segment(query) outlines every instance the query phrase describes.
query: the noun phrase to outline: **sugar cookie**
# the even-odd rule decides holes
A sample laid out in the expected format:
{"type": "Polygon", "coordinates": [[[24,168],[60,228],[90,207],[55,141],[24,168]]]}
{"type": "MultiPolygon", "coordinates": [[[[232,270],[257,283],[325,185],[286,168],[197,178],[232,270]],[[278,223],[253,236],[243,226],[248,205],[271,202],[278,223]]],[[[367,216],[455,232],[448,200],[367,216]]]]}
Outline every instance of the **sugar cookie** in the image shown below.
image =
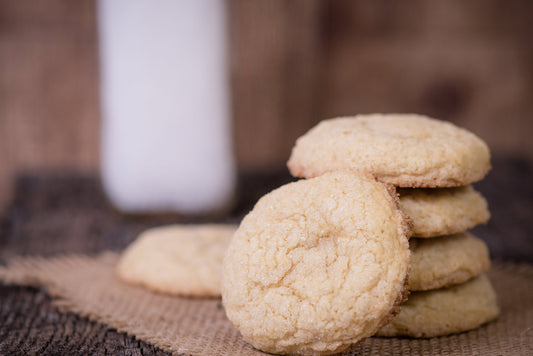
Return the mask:
{"type": "Polygon", "coordinates": [[[413,237],[430,237],[454,234],[467,231],[477,225],[486,223],[490,217],[487,202],[484,197],[471,186],[452,188],[423,189],[399,188],[398,192],[400,196],[400,205],[402,209],[413,221],[413,237]]]}
{"type": "Polygon", "coordinates": [[[120,279],[129,283],[141,285],[158,292],[188,296],[220,296],[221,267],[224,254],[231,238],[236,229],[235,225],[172,225],[150,229],[141,234],[136,241],[125,250],[117,266],[117,272],[120,279]]]}
{"type": "Polygon", "coordinates": [[[445,236],[428,239],[422,239],[410,238],[410,248],[412,252],[412,266],[409,276],[408,289],[414,291],[434,289],[445,287],[465,282],[470,279],[486,272],[490,266],[490,261],[488,248],[482,240],[469,233],[462,233],[454,235],[445,236]]]}
{"type": "Polygon", "coordinates": [[[404,300],[406,279],[409,267],[410,255],[408,244],[409,222],[399,208],[394,189],[367,177],[345,172],[333,172],[316,178],[294,182],[281,187],[262,197],[242,222],[231,242],[224,260],[223,271],[222,296],[227,316],[241,333],[244,339],[258,349],[271,353],[308,354],[329,354],[342,351],[372,335],[396,313],[398,304],[404,300]]]}
{"type": "Polygon", "coordinates": [[[346,169],[369,173],[375,176],[378,180],[402,187],[446,187],[467,185],[483,178],[490,169],[490,153],[487,145],[474,134],[451,123],[413,114],[374,114],[337,118],[323,121],[297,140],[287,164],[293,176],[308,178],[318,176],[326,172],[346,169]]]}
{"type": "Polygon", "coordinates": [[[382,328],[376,335],[385,336],[435,337],[472,330],[498,317],[499,309],[495,292],[489,280],[485,274],[467,282],[450,288],[411,293],[407,302],[403,304],[400,313],[388,324],[382,328]]]}

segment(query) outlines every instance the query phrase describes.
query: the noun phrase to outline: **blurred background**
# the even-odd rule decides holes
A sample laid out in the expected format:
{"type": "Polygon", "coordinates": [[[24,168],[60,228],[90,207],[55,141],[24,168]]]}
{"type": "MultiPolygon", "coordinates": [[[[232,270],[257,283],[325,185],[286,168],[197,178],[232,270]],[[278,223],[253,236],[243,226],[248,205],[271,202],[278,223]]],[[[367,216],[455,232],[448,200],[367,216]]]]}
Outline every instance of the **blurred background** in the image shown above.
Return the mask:
{"type": "MultiPolygon", "coordinates": [[[[233,147],[237,170],[240,176],[287,176],[285,164],[295,139],[322,119],[342,115],[376,112],[414,112],[449,120],[474,132],[488,142],[494,157],[493,184],[511,184],[507,194],[519,194],[522,199],[522,205],[513,207],[525,222],[531,220],[533,208],[523,202],[532,199],[531,189],[521,191],[524,177],[530,178],[533,159],[533,52],[532,1],[474,0],[401,1],[297,0],[229,0],[225,2],[228,15],[233,147]],[[497,167],[506,173],[498,176],[497,167]]],[[[28,189],[23,177],[63,173],[93,178],[100,175],[100,151],[99,46],[96,2],[92,0],[0,1],[0,211],[6,212],[18,189],[28,189]]],[[[245,181],[245,188],[254,189],[255,182],[245,181]]],[[[525,236],[528,229],[517,226],[518,233],[525,236]]]]}

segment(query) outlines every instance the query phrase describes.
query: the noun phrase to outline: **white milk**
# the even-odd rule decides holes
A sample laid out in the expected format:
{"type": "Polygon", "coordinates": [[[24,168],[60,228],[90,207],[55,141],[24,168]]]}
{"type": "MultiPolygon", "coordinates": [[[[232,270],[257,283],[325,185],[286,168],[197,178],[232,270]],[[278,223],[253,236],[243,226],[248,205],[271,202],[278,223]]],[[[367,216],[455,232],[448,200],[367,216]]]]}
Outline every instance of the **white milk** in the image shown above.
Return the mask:
{"type": "Polygon", "coordinates": [[[174,211],[185,213],[206,213],[227,206],[233,195],[235,176],[230,120],[229,71],[227,60],[227,25],[223,0],[149,1],[133,0],[99,0],[98,7],[100,38],[102,125],[102,179],[107,194],[116,207],[127,212],[174,211]]]}

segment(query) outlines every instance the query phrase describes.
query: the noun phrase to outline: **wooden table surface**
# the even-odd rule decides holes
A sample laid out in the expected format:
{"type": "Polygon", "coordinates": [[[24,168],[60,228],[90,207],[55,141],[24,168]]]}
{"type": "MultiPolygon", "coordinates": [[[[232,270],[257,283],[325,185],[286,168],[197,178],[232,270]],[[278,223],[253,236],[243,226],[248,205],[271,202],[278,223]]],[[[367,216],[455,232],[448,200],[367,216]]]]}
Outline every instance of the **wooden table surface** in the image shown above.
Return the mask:
{"type": "MultiPolygon", "coordinates": [[[[71,252],[93,254],[109,249],[119,251],[129,244],[139,232],[151,226],[177,222],[238,222],[260,196],[271,189],[291,180],[286,172],[279,173],[240,175],[236,207],[227,215],[216,219],[173,216],[125,216],[115,211],[108,205],[97,178],[66,175],[21,177],[18,181],[13,202],[0,222],[0,258],[3,262],[7,257],[15,255],[52,255],[71,252]]],[[[72,314],[59,312],[45,293],[38,289],[0,284],[0,355],[21,354],[62,354],[165,355],[166,353],[146,343],[127,336],[103,325],[72,314]]],[[[506,157],[493,159],[494,169],[484,181],[475,185],[487,198],[493,217],[486,226],[476,228],[473,232],[487,242],[493,258],[498,259],[533,263],[533,163],[522,159],[506,157]]]]}

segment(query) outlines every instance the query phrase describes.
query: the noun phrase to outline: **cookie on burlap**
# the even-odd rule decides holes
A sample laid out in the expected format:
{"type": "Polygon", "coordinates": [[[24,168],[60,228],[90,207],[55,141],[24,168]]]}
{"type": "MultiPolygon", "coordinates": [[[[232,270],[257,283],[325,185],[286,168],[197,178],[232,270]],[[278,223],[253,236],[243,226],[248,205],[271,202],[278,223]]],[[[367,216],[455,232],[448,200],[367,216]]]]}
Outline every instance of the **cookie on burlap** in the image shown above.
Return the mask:
{"type": "Polygon", "coordinates": [[[451,123],[413,114],[373,114],[337,118],[323,121],[297,140],[287,164],[293,176],[308,178],[318,176],[326,172],[349,169],[369,173],[375,176],[378,180],[402,187],[440,187],[463,186],[482,179],[490,169],[490,153],[487,145],[474,134],[451,123]]]}
{"type": "Polygon", "coordinates": [[[403,304],[400,313],[388,324],[379,330],[376,336],[407,336],[419,338],[440,336],[472,330],[498,317],[499,309],[495,292],[487,276],[483,275],[468,282],[448,288],[428,291],[411,293],[407,302],[403,304]]]}
{"type": "Polygon", "coordinates": [[[484,197],[471,186],[467,186],[454,188],[400,188],[397,190],[400,196],[400,205],[402,209],[413,221],[413,237],[431,237],[454,234],[467,231],[477,225],[486,223],[490,217],[487,202],[484,197]]]}
{"type": "Polygon", "coordinates": [[[482,240],[469,233],[458,234],[427,239],[410,238],[411,260],[411,270],[409,275],[408,290],[417,291],[435,289],[463,283],[472,278],[480,275],[486,272],[490,266],[490,261],[488,248],[482,240]]]}
{"type": "Polygon", "coordinates": [[[299,181],[282,186],[261,198],[250,213],[245,217],[230,243],[223,265],[222,297],[227,316],[241,333],[244,339],[258,349],[272,353],[295,354],[329,354],[342,351],[372,335],[397,312],[397,305],[404,300],[406,291],[405,285],[410,262],[410,254],[408,244],[409,220],[401,211],[393,187],[385,185],[368,176],[361,176],[346,172],[333,172],[312,179],[299,181]]]}
{"type": "Polygon", "coordinates": [[[150,229],[141,234],[123,253],[117,267],[117,271],[119,278],[126,282],[143,286],[158,292],[187,296],[215,297],[220,295],[221,267],[225,251],[233,234],[237,227],[233,225],[213,224],[206,225],[172,225],[150,229]]]}

